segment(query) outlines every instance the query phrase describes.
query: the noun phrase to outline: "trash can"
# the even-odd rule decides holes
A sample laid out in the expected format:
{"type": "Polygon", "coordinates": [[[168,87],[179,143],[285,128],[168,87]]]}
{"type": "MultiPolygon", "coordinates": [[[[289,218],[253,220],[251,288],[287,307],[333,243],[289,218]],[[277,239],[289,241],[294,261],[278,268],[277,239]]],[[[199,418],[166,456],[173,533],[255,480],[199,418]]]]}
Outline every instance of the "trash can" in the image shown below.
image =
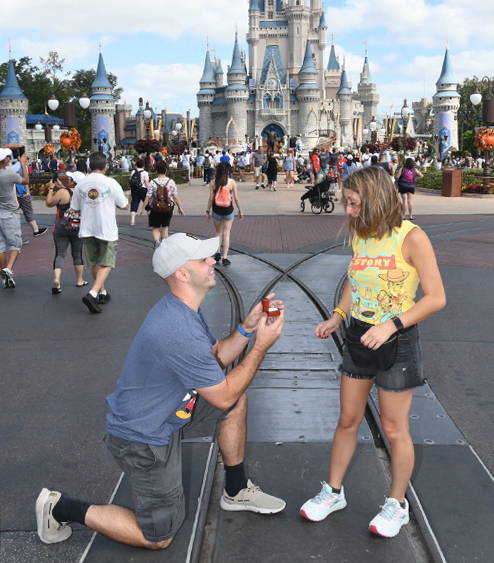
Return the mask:
{"type": "Polygon", "coordinates": [[[462,194],[461,190],[462,184],[462,169],[444,169],[443,173],[442,196],[447,197],[460,197],[462,194]]]}

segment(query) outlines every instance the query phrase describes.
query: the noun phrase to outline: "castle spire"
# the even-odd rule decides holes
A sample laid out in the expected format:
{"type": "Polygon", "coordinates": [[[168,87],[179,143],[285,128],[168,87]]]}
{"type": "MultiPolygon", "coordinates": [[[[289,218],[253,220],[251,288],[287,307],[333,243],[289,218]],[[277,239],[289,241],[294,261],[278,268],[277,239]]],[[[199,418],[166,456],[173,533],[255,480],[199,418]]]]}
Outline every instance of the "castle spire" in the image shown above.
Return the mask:
{"type": "Polygon", "coordinates": [[[210,54],[209,50],[207,50],[205,58],[204,68],[202,76],[200,80],[200,84],[211,83],[215,83],[216,79],[213,65],[210,58],[210,54]]]}
{"type": "Polygon", "coordinates": [[[231,65],[229,69],[228,74],[243,74],[245,71],[245,66],[243,63],[241,54],[238,42],[238,34],[236,31],[235,36],[235,41],[231,65]]]}
{"type": "Polygon", "coordinates": [[[299,74],[310,74],[317,73],[317,70],[314,64],[312,45],[310,40],[308,40],[306,46],[305,54],[303,63],[302,67],[299,72],[299,74]]]}
{"type": "Polygon", "coordinates": [[[0,98],[27,99],[20,87],[16,76],[15,71],[14,63],[12,59],[8,60],[7,74],[5,84],[3,89],[0,93],[0,98]]]}
{"type": "Polygon", "coordinates": [[[335,48],[334,43],[332,43],[330,53],[327,69],[329,71],[340,71],[340,65],[337,60],[335,52],[335,48]]]}
{"type": "Polygon", "coordinates": [[[445,54],[443,62],[441,74],[436,84],[436,85],[449,84],[457,84],[456,78],[455,78],[452,66],[449,55],[449,50],[446,48],[445,54]]]}
{"type": "Polygon", "coordinates": [[[346,70],[343,67],[343,69],[340,82],[340,87],[337,93],[338,96],[345,95],[351,95],[352,93],[349,84],[346,70]]]}
{"type": "Polygon", "coordinates": [[[91,88],[107,88],[111,90],[112,86],[109,81],[102,54],[101,52],[99,53],[98,64],[96,73],[96,77],[92,84],[91,88]]]}
{"type": "Polygon", "coordinates": [[[367,53],[367,49],[366,51],[363,68],[360,78],[362,83],[366,83],[370,82],[370,71],[368,58],[367,53]]]}

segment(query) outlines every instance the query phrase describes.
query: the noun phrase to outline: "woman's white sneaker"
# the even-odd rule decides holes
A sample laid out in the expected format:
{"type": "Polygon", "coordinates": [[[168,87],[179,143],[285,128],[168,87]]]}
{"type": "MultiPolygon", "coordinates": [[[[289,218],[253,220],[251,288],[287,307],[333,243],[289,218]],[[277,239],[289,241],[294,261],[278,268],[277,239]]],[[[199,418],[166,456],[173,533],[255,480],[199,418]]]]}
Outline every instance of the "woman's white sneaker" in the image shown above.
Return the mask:
{"type": "Polygon", "coordinates": [[[36,514],[37,528],[38,535],[41,541],[47,544],[52,544],[64,541],[70,537],[72,533],[71,527],[64,523],[60,523],[53,517],[52,512],[54,507],[60,499],[61,493],[57,491],[53,491],[43,488],[37,498],[35,510],[36,514]]]}
{"type": "Polygon", "coordinates": [[[405,499],[406,507],[402,508],[400,504],[396,499],[390,498],[386,498],[385,503],[381,508],[380,513],[373,518],[369,524],[369,531],[375,534],[388,538],[392,538],[398,535],[402,526],[409,523],[409,507],[408,503],[405,499]]]}
{"type": "Polygon", "coordinates": [[[331,487],[326,482],[322,482],[322,490],[314,497],[305,502],[300,509],[300,515],[308,520],[316,522],[322,521],[331,513],[345,508],[347,504],[344,493],[344,489],[342,486],[340,493],[335,493],[331,487]]]}

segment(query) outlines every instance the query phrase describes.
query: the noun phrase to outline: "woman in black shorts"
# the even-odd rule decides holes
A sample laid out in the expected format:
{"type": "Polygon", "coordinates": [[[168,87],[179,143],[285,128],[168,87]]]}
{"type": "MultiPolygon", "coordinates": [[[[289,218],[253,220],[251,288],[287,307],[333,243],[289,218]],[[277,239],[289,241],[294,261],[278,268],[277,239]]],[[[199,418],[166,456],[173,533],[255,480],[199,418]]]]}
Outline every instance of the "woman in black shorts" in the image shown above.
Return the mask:
{"type": "Polygon", "coordinates": [[[327,338],[349,317],[341,369],[340,416],[333,440],[328,481],[314,498],[309,499],[300,509],[301,515],[312,521],[321,521],[333,512],[346,507],[343,480],[357,445],[358,430],[365,413],[369,393],[375,384],[378,390],[381,425],[391,447],[391,490],[381,510],[369,523],[369,531],[388,538],[395,537],[409,521],[409,509],[405,494],[414,466],[414,447],[409,431],[409,416],[414,388],[424,384],[423,368],[417,324],[443,308],[446,302],[443,285],[432,246],[426,234],[412,222],[402,220],[402,209],[393,179],[382,167],[370,166],[352,174],[344,182],[343,198],[352,242],[353,256],[348,269],[348,278],[338,304],[329,320],[318,324],[314,333],[320,338],[327,338]],[[424,296],[415,297],[420,283],[424,296]]]}
{"type": "Polygon", "coordinates": [[[413,220],[412,207],[412,196],[415,192],[416,186],[416,179],[424,177],[422,173],[416,169],[414,159],[410,158],[407,158],[403,167],[397,170],[395,177],[397,181],[398,190],[400,194],[402,203],[404,217],[413,220]]]}
{"type": "Polygon", "coordinates": [[[158,175],[154,180],[150,181],[146,197],[142,208],[138,214],[141,215],[144,209],[150,208],[148,223],[152,230],[152,235],[155,248],[159,246],[161,240],[168,237],[170,223],[173,213],[173,209],[176,204],[180,215],[185,215],[179,199],[177,186],[173,179],[169,178],[167,174],[168,167],[165,161],[158,161],[155,166],[158,175]],[[165,187],[169,200],[173,205],[169,212],[163,213],[153,210],[153,202],[160,187],[165,187]]]}

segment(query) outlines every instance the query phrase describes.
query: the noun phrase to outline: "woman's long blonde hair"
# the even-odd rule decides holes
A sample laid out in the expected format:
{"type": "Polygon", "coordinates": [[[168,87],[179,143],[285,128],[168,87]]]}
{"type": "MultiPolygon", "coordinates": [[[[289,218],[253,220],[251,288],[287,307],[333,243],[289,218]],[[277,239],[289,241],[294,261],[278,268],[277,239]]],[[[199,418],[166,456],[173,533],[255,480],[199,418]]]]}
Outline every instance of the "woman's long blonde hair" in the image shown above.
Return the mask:
{"type": "Polygon", "coordinates": [[[391,176],[382,167],[374,165],[359,170],[350,175],[344,182],[343,187],[355,192],[360,196],[361,202],[360,214],[356,218],[348,217],[348,225],[351,238],[356,237],[364,239],[371,238],[379,239],[391,234],[394,228],[402,226],[402,208],[397,189],[391,176]]]}

